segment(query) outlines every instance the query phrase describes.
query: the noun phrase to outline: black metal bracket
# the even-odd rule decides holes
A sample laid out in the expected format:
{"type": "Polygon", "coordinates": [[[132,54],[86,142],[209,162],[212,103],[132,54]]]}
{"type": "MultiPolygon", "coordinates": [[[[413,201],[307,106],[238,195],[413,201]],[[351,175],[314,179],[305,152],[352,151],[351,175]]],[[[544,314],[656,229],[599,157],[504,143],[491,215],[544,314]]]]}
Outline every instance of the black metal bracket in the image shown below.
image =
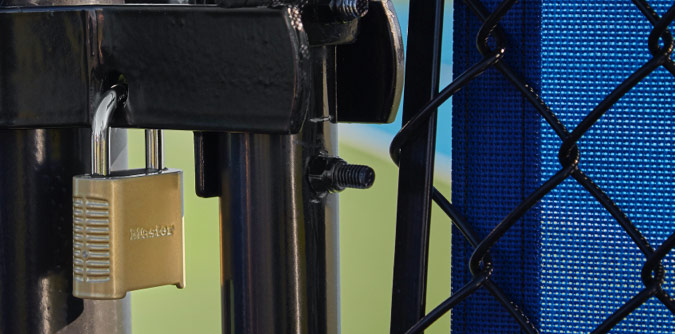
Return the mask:
{"type": "Polygon", "coordinates": [[[69,7],[3,7],[0,13],[0,128],[48,128],[89,127],[92,118],[91,107],[108,87],[121,81],[129,86],[129,96],[123,111],[115,114],[112,125],[118,127],[178,129],[204,131],[241,131],[261,133],[297,133],[303,124],[308,107],[312,79],[308,49],[315,46],[338,45],[338,84],[339,112],[334,122],[390,122],[394,119],[400,98],[403,68],[401,33],[390,3],[372,1],[366,16],[348,21],[322,20],[311,7],[304,9],[292,6],[241,8],[225,8],[213,5],[100,5],[69,7]]]}
{"type": "Polygon", "coordinates": [[[404,54],[402,36],[393,5],[390,1],[370,1],[368,13],[359,21],[359,32],[355,43],[337,46],[337,99],[338,109],[337,118],[338,122],[373,123],[390,123],[395,120],[402,94],[404,71],[404,54]]]}
{"type": "Polygon", "coordinates": [[[88,127],[91,121],[90,107],[105,88],[121,80],[129,84],[129,95],[124,111],[116,114],[113,125],[123,127],[259,132],[264,133],[295,133],[300,129],[308,107],[311,81],[308,56],[308,39],[301,23],[299,9],[290,7],[225,9],[215,6],[124,5],[109,6],[7,8],[0,10],[0,79],[0,128],[19,128],[88,127]]]}

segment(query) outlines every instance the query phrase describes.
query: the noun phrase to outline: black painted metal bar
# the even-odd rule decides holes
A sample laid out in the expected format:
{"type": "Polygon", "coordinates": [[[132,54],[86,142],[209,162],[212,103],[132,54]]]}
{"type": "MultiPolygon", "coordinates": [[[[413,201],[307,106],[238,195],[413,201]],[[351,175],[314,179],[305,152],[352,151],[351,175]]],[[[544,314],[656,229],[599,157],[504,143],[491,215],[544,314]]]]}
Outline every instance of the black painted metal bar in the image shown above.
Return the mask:
{"type": "Polygon", "coordinates": [[[335,116],[335,46],[311,48],[313,87],[310,115],[301,132],[295,135],[271,135],[243,133],[210,134],[198,140],[206,140],[205,152],[220,152],[216,159],[206,157],[209,163],[218,163],[221,175],[210,180],[220,180],[221,212],[221,238],[223,317],[223,333],[247,333],[251,334],[274,333],[339,333],[339,290],[337,194],[318,195],[311,190],[305,171],[309,159],[321,153],[332,155],[337,154],[335,126],[330,120],[335,116]],[[218,150],[207,149],[216,135],[218,150]]]}
{"type": "MultiPolygon", "coordinates": [[[[425,310],[427,265],[428,259],[428,239],[431,210],[431,192],[433,180],[434,152],[436,129],[436,116],[434,111],[426,126],[421,126],[416,137],[401,149],[400,162],[397,217],[391,319],[391,334],[403,333],[423,317],[425,310]]],[[[438,92],[440,64],[443,1],[412,0],[410,3],[405,86],[403,110],[403,124],[414,117],[438,92]]]]}
{"type": "Polygon", "coordinates": [[[0,40],[3,46],[0,61],[0,128],[89,127],[93,116],[88,108],[99,98],[100,92],[121,80],[128,84],[129,92],[124,108],[113,117],[112,126],[119,127],[228,131],[246,131],[262,133],[298,133],[309,106],[309,64],[304,54],[309,45],[296,10],[288,7],[227,9],[212,5],[92,5],[67,7],[0,8],[0,40]]]}

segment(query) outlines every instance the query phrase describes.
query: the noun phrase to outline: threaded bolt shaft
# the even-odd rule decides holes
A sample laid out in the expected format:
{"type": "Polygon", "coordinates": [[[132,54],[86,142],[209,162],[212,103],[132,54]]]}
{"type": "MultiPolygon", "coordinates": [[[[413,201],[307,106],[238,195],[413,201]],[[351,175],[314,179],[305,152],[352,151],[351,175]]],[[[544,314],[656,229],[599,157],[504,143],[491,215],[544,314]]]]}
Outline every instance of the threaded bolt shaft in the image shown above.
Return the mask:
{"type": "Polygon", "coordinates": [[[331,10],[335,13],[338,19],[346,21],[352,20],[357,18],[362,17],[367,13],[368,9],[368,0],[330,0],[330,6],[331,10]]]}
{"type": "Polygon", "coordinates": [[[310,185],[320,198],[329,193],[340,192],[346,188],[367,189],[373,185],[375,178],[375,173],[373,169],[367,166],[361,165],[352,165],[343,160],[338,157],[316,156],[309,161],[307,168],[307,177],[310,185]]]}
{"type": "Polygon", "coordinates": [[[364,165],[354,165],[345,163],[336,166],[333,177],[336,188],[349,188],[364,189],[369,188],[373,185],[375,178],[375,173],[373,169],[364,165]]]}

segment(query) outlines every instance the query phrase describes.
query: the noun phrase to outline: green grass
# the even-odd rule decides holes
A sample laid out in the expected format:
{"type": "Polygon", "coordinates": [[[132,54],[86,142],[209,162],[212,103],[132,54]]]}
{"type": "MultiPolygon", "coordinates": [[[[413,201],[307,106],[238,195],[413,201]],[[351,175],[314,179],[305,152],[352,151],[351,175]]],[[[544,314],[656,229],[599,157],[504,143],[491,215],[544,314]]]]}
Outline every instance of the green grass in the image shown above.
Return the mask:
{"type": "MultiPolygon", "coordinates": [[[[397,168],[383,155],[375,154],[341,143],[339,156],[352,163],[367,164],[374,168],[377,174],[375,185],[369,190],[345,190],[340,196],[341,318],[342,333],[388,333],[391,296],[395,227],[397,168]]],[[[165,137],[167,166],[184,170],[186,268],[187,274],[186,289],[179,290],[172,286],[162,287],[132,292],[132,325],[134,333],[148,334],[159,333],[220,333],[220,277],[218,200],[198,198],[194,193],[194,166],[192,132],[167,131],[165,137]]],[[[448,297],[450,290],[450,229],[449,220],[438,214],[438,209],[434,207],[430,243],[428,310],[448,297]]],[[[143,131],[132,129],[129,133],[130,167],[140,167],[144,163],[143,150],[143,131]]],[[[449,333],[449,319],[445,317],[430,328],[427,333],[449,333]]],[[[444,189],[450,189],[448,184],[437,184],[444,189]]]]}

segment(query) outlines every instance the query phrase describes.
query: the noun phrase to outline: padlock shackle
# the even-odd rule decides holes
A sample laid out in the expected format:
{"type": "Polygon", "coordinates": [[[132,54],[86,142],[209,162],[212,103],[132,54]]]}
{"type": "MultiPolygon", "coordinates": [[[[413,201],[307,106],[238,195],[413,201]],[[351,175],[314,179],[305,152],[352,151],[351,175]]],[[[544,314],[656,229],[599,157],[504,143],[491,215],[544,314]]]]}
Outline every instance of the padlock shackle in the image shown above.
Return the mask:
{"type": "Polygon", "coordinates": [[[126,87],[121,85],[115,85],[110,89],[103,93],[102,97],[95,110],[92,122],[91,151],[91,175],[106,176],[110,174],[110,143],[109,139],[110,133],[110,123],[112,114],[126,97],[126,87]]]}
{"type": "Polygon", "coordinates": [[[146,164],[146,168],[160,170],[164,169],[164,146],[163,135],[162,130],[156,129],[145,129],[146,164]]]}
{"type": "MultiPolygon", "coordinates": [[[[96,108],[92,123],[91,152],[91,174],[99,176],[108,176],[110,173],[110,123],[113,112],[126,100],[127,90],[125,85],[115,85],[103,94],[96,108]]],[[[164,150],[162,129],[145,129],[146,149],[146,169],[156,170],[160,170],[164,169],[164,150]]]]}

